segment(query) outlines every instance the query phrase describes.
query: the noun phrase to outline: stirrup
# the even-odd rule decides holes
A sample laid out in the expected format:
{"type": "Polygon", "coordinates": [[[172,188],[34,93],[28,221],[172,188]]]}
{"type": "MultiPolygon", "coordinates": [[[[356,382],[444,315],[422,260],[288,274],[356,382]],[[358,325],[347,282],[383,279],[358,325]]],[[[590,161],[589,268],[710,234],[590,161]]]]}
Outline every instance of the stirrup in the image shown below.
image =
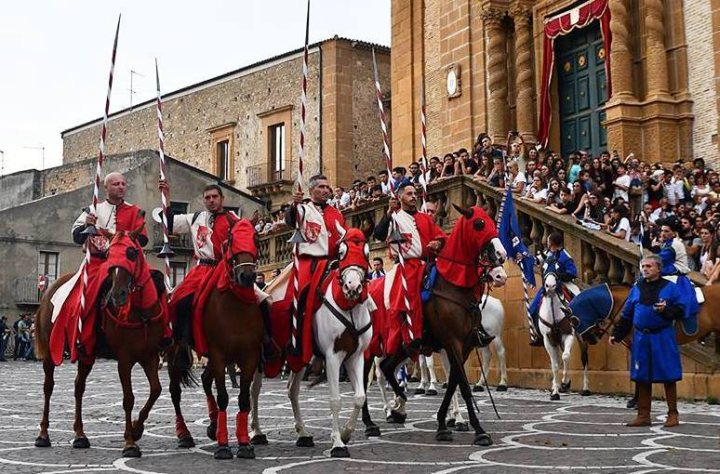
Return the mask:
{"type": "Polygon", "coordinates": [[[486,332],[482,326],[477,328],[477,335],[479,346],[482,347],[488,346],[495,338],[495,336],[490,335],[486,332]]]}

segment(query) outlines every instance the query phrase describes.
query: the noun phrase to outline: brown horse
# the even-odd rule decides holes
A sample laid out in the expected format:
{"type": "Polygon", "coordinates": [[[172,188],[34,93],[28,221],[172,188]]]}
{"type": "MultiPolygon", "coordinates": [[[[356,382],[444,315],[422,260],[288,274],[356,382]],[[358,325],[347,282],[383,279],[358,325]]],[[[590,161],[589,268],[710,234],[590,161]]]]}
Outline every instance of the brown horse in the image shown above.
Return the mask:
{"type": "MultiPolygon", "coordinates": [[[[254,226],[246,218],[236,222],[231,229],[223,261],[219,263],[210,280],[209,293],[202,314],[202,335],[207,342],[208,363],[201,377],[202,385],[206,395],[210,421],[207,431],[208,438],[218,441],[214,455],[215,459],[231,459],[233,454],[228,445],[227,417],[228,395],[225,385],[225,369],[228,364],[236,363],[240,373],[239,411],[236,418],[236,435],[238,442],[237,457],[242,458],[254,458],[255,454],[248,435],[248,414],[250,410],[250,388],[254,374],[261,361],[264,330],[262,317],[254,290],[257,255],[254,226]],[[212,389],[213,381],[217,391],[217,399],[213,396],[212,389]]],[[[176,413],[176,431],[179,447],[194,447],[194,441],[185,424],[180,407],[181,380],[185,386],[192,379],[188,371],[182,372],[171,364],[168,367],[172,400],[176,413]]]]}
{"type": "MultiPolygon", "coordinates": [[[[150,308],[142,310],[134,305],[134,292],[143,290],[137,286],[137,280],[146,264],[137,238],[143,226],[131,232],[118,231],[115,235],[108,235],[110,242],[107,262],[101,270],[108,269],[97,302],[96,333],[98,337],[96,352],[99,357],[117,358],[119,375],[123,391],[123,408],[125,412],[124,457],[141,457],[141,452],[136,443],[143,435],[144,423],[161,392],[161,387],[158,375],[159,354],[164,325],[162,316],[165,309],[162,299],[165,291],[161,276],[154,275],[146,284],[155,286],[155,300],[150,308]],[[131,379],[131,371],[136,362],[142,366],[150,386],[150,395],[135,421],[131,421],[134,402],[131,379]]],[[[44,405],[39,435],[35,442],[36,447],[51,447],[48,431],[50,399],[54,388],[54,364],[50,355],[49,341],[53,323],[51,319],[53,308],[51,299],[59,287],[73,276],[64,275],[51,286],[43,297],[36,315],[37,329],[36,352],[43,361],[44,375],[44,405]]],[[[75,412],[73,448],[90,448],[90,443],[84,432],[82,418],[82,401],[88,376],[94,364],[94,359],[79,358],[77,376],[75,380],[75,412]]]]}
{"type": "MultiPolygon", "coordinates": [[[[491,438],[482,428],[475,413],[471,389],[464,371],[464,364],[470,352],[475,346],[481,317],[475,292],[484,284],[480,280],[480,266],[478,262],[482,253],[486,251],[491,262],[491,279],[499,284],[504,284],[506,277],[502,265],[507,255],[499,239],[495,224],[485,211],[476,206],[466,209],[455,206],[460,216],[437,259],[438,276],[429,301],[423,304],[423,315],[426,327],[423,342],[435,350],[445,349],[450,362],[448,387],[437,415],[438,427],[435,438],[440,441],[452,441],[452,434],[447,428],[446,419],[448,408],[455,391],[458,387],[467,405],[470,422],[475,431],[474,444],[485,446],[492,444],[491,438]]],[[[405,422],[404,406],[407,398],[395,375],[396,369],[409,355],[402,349],[396,354],[389,354],[379,366],[396,394],[396,407],[391,412],[388,421],[399,423],[405,422]]],[[[367,427],[366,433],[376,432],[365,405],[363,409],[363,421],[367,427]]]]}
{"type": "MultiPolygon", "coordinates": [[[[589,363],[588,345],[597,344],[606,333],[610,332],[612,327],[618,320],[632,287],[623,285],[609,286],[612,303],[612,312],[604,319],[593,315],[578,313],[578,309],[572,308],[576,314],[589,327],[582,335],[578,335],[578,340],[581,351],[581,361],[583,365],[584,379],[584,384],[581,395],[591,395],[587,374],[589,363]]],[[[700,340],[712,332],[720,333],[720,285],[714,285],[701,288],[705,300],[698,313],[698,331],[692,335],[688,335],[683,331],[682,324],[676,324],[676,341],[681,345],[700,340]]],[[[716,351],[720,351],[720,344],[716,343],[716,351]]],[[[632,399],[628,405],[632,408],[632,399]]]]}

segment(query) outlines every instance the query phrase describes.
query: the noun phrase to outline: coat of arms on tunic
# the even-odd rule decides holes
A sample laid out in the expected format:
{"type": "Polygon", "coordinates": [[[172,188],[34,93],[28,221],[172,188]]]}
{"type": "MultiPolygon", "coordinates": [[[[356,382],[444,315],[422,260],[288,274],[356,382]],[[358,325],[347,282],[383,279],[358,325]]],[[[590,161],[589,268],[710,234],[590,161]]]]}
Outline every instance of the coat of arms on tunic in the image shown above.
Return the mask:
{"type": "Polygon", "coordinates": [[[196,236],[196,243],[198,248],[201,248],[205,246],[210,230],[208,227],[200,225],[198,228],[196,236]]]}
{"type": "Polygon", "coordinates": [[[406,254],[411,250],[413,241],[413,237],[412,233],[401,233],[403,240],[401,243],[402,249],[404,254],[406,254]]]}
{"type": "Polygon", "coordinates": [[[95,248],[99,252],[106,252],[109,248],[109,241],[106,236],[101,234],[97,234],[90,238],[90,245],[95,248]]]}
{"type": "Polygon", "coordinates": [[[321,231],[321,225],[318,223],[307,221],[305,224],[305,236],[308,242],[312,243],[316,242],[318,238],[321,231]]]}

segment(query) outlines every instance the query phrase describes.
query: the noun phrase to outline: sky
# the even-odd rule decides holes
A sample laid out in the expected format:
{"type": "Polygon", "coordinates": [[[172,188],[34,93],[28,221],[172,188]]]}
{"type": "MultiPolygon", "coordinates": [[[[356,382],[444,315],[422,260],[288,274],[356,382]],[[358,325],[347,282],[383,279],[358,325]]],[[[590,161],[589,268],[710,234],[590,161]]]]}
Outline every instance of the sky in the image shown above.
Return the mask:
{"type": "MultiPolygon", "coordinates": [[[[178,0],[174,1],[132,0],[24,0],[20,2],[4,2],[0,19],[0,145],[3,175],[26,169],[37,168],[46,168],[62,164],[62,131],[103,115],[113,39],[118,15],[122,15],[110,111],[116,111],[131,106],[131,74],[132,78],[132,103],[136,104],[155,97],[154,59],[158,59],[162,91],[169,92],[282,53],[302,47],[304,41],[306,0],[178,0]]],[[[311,0],[310,43],[337,35],[390,46],[390,0],[311,0]]]]}

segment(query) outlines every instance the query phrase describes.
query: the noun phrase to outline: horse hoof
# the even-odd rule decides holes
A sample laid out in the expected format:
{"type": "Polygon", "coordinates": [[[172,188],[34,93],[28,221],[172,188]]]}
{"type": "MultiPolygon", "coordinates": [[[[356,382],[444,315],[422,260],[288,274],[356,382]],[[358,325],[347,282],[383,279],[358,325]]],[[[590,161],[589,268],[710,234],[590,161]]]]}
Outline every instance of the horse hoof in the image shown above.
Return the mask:
{"type": "Polygon", "coordinates": [[[388,424],[389,423],[398,424],[404,424],[407,418],[407,413],[402,413],[395,410],[391,410],[391,412],[387,419],[388,424]]]}
{"type": "Polygon", "coordinates": [[[187,436],[182,438],[178,439],[178,448],[185,449],[195,447],[195,443],[193,438],[191,437],[193,436],[187,436]]]}
{"type": "Polygon", "coordinates": [[[585,389],[580,392],[581,397],[582,396],[589,396],[593,393],[589,390],[585,389]]]}
{"type": "Polygon", "coordinates": [[[550,400],[552,401],[556,401],[560,400],[560,395],[557,393],[553,393],[552,395],[551,393],[550,400]]]}
{"type": "Polygon", "coordinates": [[[296,441],[296,446],[299,447],[315,447],[314,443],[313,438],[312,436],[300,436],[296,441]]]}
{"type": "Polygon", "coordinates": [[[483,392],[484,391],[484,387],[479,385],[475,385],[474,387],[473,385],[473,392],[475,393],[479,392],[483,392]]]}
{"type": "Polygon", "coordinates": [[[49,439],[49,437],[37,437],[34,444],[35,446],[40,448],[51,447],[51,443],[49,439]]]}
{"type": "Polygon", "coordinates": [[[429,389],[425,392],[425,396],[437,396],[438,394],[437,390],[433,389],[429,389]]]}
{"type": "Polygon", "coordinates": [[[570,389],[571,385],[571,381],[570,381],[566,383],[561,383],[560,390],[558,390],[562,393],[568,393],[570,389]]]}
{"type": "Polygon", "coordinates": [[[370,425],[372,426],[367,426],[365,430],[365,436],[368,437],[379,437],[381,436],[381,432],[378,426],[376,425],[370,425]]]}
{"type": "Polygon", "coordinates": [[[631,409],[636,409],[637,407],[638,402],[637,398],[633,398],[629,400],[628,401],[626,407],[626,408],[631,409]]]}
{"type": "Polygon", "coordinates": [[[496,391],[499,392],[506,392],[508,389],[507,385],[498,385],[496,391]]]}
{"type": "Polygon", "coordinates": [[[206,433],[208,438],[213,441],[216,441],[216,434],[217,426],[216,422],[211,422],[209,426],[207,428],[206,433]]]}
{"type": "Polygon", "coordinates": [[[127,447],[122,450],[122,457],[129,458],[140,458],[142,454],[141,453],[140,448],[135,445],[127,447]]]}
{"type": "Polygon", "coordinates": [[[449,442],[453,441],[453,435],[451,431],[446,429],[444,430],[438,430],[436,433],[435,437],[436,441],[449,442]]]}
{"type": "Polygon", "coordinates": [[[246,459],[254,459],[255,455],[254,446],[250,445],[238,445],[237,458],[246,459]]]}
{"type": "Polygon", "coordinates": [[[490,436],[486,433],[482,433],[476,435],[473,442],[474,445],[483,446],[489,446],[493,444],[493,442],[490,436]]]}
{"type": "Polygon", "coordinates": [[[454,429],[459,432],[465,432],[469,431],[468,423],[466,422],[458,422],[457,424],[456,422],[454,429]]]}
{"type": "Polygon", "coordinates": [[[82,436],[84,437],[75,438],[72,443],[72,447],[75,449],[86,449],[90,448],[90,443],[88,439],[89,438],[82,436]]]}
{"type": "Polygon", "coordinates": [[[456,424],[456,420],[453,418],[451,418],[446,421],[446,426],[450,428],[454,428],[456,424]]]}
{"type": "Polygon", "coordinates": [[[224,460],[231,459],[233,458],[233,454],[231,450],[228,446],[221,446],[216,449],[214,453],[214,458],[218,460],[224,460]]]}
{"type": "Polygon", "coordinates": [[[258,434],[254,436],[253,437],[250,442],[253,445],[269,445],[268,440],[266,435],[264,434],[258,434]]]}
{"type": "Polygon", "coordinates": [[[416,388],[414,391],[414,395],[422,395],[426,394],[426,390],[422,388],[416,388]]]}
{"type": "Polygon", "coordinates": [[[350,454],[348,448],[344,446],[340,447],[332,447],[330,455],[334,458],[345,458],[350,457],[350,454]]]}

